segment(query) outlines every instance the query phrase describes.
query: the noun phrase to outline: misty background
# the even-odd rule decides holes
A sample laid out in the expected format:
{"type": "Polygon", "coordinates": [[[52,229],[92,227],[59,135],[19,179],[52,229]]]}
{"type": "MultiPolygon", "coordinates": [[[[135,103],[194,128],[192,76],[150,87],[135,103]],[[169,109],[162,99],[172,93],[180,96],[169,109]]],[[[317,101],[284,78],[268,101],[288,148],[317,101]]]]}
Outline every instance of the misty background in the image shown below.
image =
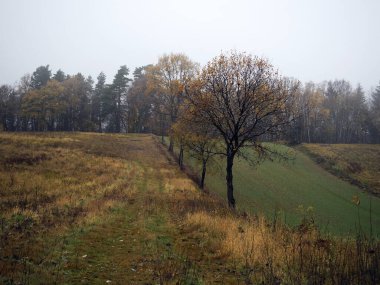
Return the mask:
{"type": "Polygon", "coordinates": [[[203,64],[222,51],[234,49],[266,57],[284,75],[294,77],[304,82],[312,80],[317,82],[334,79],[347,79],[355,85],[360,82],[367,92],[379,83],[380,75],[380,18],[378,14],[380,10],[380,0],[358,0],[310,1],[296,0],[282,1],[208,0],[176,1],[172,0],[158,1],[149,0],[141,1],[84,1],[0,0],[0,84],[15,84],[24,73],[32,73],[37,66],[49,64],[53,72],[61,69],[68,74],[74,74],[78,72],[95,77],[102,71],[107,75],[107,82],[111,81],[113,76],[121,65],[126,64],[131,71],[136,67],[156,62],[161,54],[173,52],[184,52],[192,59],[203,64]]]}

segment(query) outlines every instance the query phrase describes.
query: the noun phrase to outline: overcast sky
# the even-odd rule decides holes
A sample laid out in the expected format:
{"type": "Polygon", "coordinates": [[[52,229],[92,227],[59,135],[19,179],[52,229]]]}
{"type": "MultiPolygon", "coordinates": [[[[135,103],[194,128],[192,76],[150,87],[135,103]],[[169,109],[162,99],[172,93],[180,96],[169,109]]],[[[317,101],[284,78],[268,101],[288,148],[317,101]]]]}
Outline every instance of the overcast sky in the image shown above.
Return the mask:
{"type": "Polygon", "coordinates": [[[157,58],[164,53],[183,52],[196,61],[203,64],[221,52],[233,49],[247,52],[268,58],[281,74],[297,78],[304,82],[311,80],[317,82],[333,79],[346,79],[355,85],[360,82],[367,91],[378,84],[380,79],[380,0],[263,0],[259,1],[239,0],[137,0],[133,1],[67,0],[63,1],[47,0],[0,0],[0,84],[14,84],[24,73],[32,73],[38,66],[49,64],[53,72],[60,68],[66,73],[73,74],[78,72],[96,77],[100,71],[106,72],[109,83],[120,65],[126,64],[132,71],[135,67],[157,62],[157,58]]]}

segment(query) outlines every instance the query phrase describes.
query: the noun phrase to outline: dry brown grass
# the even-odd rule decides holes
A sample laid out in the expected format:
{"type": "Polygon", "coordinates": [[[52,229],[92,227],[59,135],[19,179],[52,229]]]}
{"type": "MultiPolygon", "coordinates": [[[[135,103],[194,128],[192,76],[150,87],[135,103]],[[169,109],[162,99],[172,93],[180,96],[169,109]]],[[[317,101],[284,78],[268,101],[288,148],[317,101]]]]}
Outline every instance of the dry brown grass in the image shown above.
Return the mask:
{"type": "Polygon", "coordinates": [[[214,245],[221,256],[228,256],[242,266],[241,273],[246,276],[246,283],[251,284],[261,283],[268,284],[377,284],[379,280],[379,270],[380,246],[378,242],[360,237],[353,239],[322,236],[311,220],[307,220],[296,229],[292,230],[281,224],[270,224],[263,218],[240,217],[233,214],[222,215],[207,211],[199,211],[187,214],[187,222],[190,226],[206,230],[209,241],[214,245]]]}
{"type": "Polygon", "coordinates": [[[66,135],[68,134],[6,134],[2,133],[0,139],[0,210],[1,214],[0,251],[0,272],[7,272],[10,281],[23,279],[18,275],[25,275],[32,265],[37,266],[44,263],[48,255],[49,247],[54,248],[63,242],[63,234],[69,228],[82,226],[99,220],[113,207],[117,204],[132,197],[136,191],[136,180],[140,179],[141,173],[141,167],[137,161],[126,161],[116,156],[114,152],[120,152],[119,157],[128,155],[121,140],[118,145],[107,145],[107,141],[112,139],[104,137],[98,141],[94,140],[94,135],[82,134],[66,135]],[[103,152],[104,156],[94,155],[96,151],[103,152]]]}
{"type": "Polygon", "coordinates": [[[366,189],[366,190],[380,196],[380,145],[360,144],[302,144],[299,149],[307,153],[318,163],[335,175],[347,180],[354,184],[366,189]]]}

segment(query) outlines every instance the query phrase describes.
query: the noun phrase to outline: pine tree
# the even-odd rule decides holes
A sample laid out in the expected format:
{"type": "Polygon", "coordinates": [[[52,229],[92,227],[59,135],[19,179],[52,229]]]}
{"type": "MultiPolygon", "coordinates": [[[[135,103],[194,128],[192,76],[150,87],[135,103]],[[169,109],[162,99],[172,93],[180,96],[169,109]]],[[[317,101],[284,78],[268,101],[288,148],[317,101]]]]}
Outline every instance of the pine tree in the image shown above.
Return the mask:
{"type": "Polygon", "coordinates": [[[54,74],[53,79],[59,82],[63,82],[66,78],[66,76],[64,72],[60,69],[54,74]]]}
{"type": "Polygon", "coordinates": [[[370,130],[371,138],[373,143],[380,143],[380,82],[371,96],[370,119],[370,130]]]}
{"type": "Polygon", "coordinates": [[[102,132],[102,118],[103,120],[102,111],[102,100],[104,96],[106,77],[106,75],[102,72],[98,75],[97,80],[97,82],[95,88],[91,102],[91,119],[92,121],[95,125],[98,132],[102,132]]]}
{"type": "MultiPolygon", "coordinates": [[[[120,66],[120,68],[114,78],[113,82],[111,86],[113,103],[112,101],[113,108],[112,112],[113,114],[112,118],[113,128],[112,128],[114,132],[121,132],[123,123],[125,124],[127,120],[126,120],[125,116],[126,110],[127,94],[127,90],[129,85],[128,83],[132,80],[128,78],[129,70],[126,65],[120,66]]],[[[127,126],[123,128],[127,130],[127,126]]]]}
{"type": "Polygon", "coordinates": [[[47,84],[51,77],[51,70],[49,70],[49,65],[45,65],[47,66],[41,66],[39,67],[33,72],[31,80],[31,85],[33,89],[39,89],[47,84]]]}

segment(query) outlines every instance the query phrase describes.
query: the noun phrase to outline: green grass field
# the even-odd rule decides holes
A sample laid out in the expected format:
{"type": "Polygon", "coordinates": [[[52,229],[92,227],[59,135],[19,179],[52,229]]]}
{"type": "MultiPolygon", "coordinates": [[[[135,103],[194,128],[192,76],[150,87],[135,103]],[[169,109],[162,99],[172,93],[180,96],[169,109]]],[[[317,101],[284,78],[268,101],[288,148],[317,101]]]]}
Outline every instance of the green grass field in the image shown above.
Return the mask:
{"type": "MultiPolygon", "coordinates": [[[[296,150],[296,158],[286,163],[266,161],[255,168],[243,159],[236,159],[234,166],[234,186],[238,209],[258,214],[263,213],[269,218],[279,218],[291,225],[298,225],[305,216],[309,218],[314,218],[323,231],[340,234],[355,234],[360,227],[366,234],[370,234],[372,220],[372,230],[375,235],[380,235],[380,199],[364,192],[354,185],[342,180],[326,171],[305,154],[296,150]],[[355,205],[352,200],[356,194],[360,199],[360,206],[355,205]]],[[[206,186],[210,191],[218,193],[221,197],[226,198],[225,174],[224,161],[219,161],[217,167],[214,166],[212,171],[206,176],[206,186]]],[[[188,161],[192,168],[197,168],[194,162],[188,161]]]]}

